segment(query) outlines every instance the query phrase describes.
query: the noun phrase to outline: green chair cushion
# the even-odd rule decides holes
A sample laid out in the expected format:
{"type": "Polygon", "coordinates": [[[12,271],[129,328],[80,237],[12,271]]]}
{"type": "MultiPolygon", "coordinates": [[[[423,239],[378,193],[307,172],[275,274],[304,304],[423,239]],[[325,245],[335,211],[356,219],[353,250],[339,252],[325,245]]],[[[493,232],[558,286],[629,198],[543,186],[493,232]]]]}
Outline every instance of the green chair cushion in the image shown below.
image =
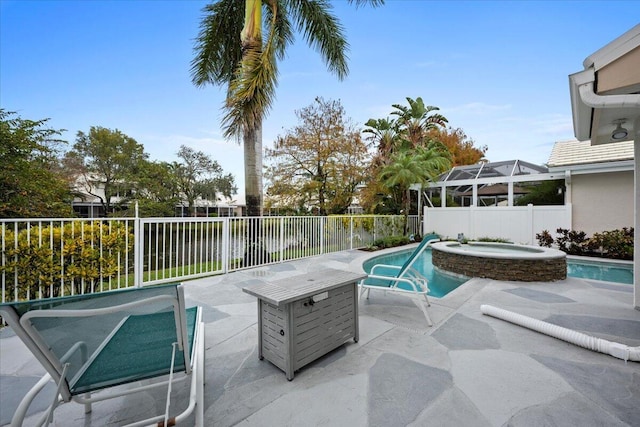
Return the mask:
{"type": "MultiPolygon", "coordinates": [[[[176,332],[173,311],[166,311],[157,313],[138,315],[130,315],[106,344],[84,372],[69,386],[73,395],[80,394],[112,386],[155,377],[170,373],[172,350],[172,343],[176,342],[176,332]]],[[[193,307],[186,310],[189,351],[191,356],[196,323],[197,307],[193,307]]],[[[174,366],[174,372],[185,371],[185,363],[183,354],[177,350],[174,366]]]]}

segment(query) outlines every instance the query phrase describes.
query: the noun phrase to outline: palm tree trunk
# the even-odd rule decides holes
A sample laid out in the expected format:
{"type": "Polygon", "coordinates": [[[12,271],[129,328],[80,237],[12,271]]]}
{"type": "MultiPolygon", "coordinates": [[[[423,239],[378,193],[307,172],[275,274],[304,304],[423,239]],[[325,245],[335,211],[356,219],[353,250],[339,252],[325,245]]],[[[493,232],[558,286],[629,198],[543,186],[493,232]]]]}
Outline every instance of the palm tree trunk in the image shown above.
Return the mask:
{"type": "Polygon", "coordinates": [[[243,134],[244,142],[245,191],[245,195],[247,214],[249,217],[262,216],[262,194],[263,190],[262,179],[262,137],[261,120],[256,129],[245,129],[243,134]]]}
{"type": "MultiPolygon", "coordinates": [[[[245,195],[247,216],[252,217],[262,216],[262,117],[259,116],[248,122],[243,131],[244,147],[245,187],[245,195]]],[[[244,26],[241,33],[241,41],[243,49],[243,56],[246,56],[250,51],[262,51],[262,39],[261,35],[262,25],[262,0],[245,0],[245,13],[244,26]]]]}
{"type": "Polygon", "coordinates": [[[246,267],[270,262],[270,256],[261,238],[263,222],[262,215],[262,147],[261,124],[255,129],[245,129],[243,134],[244,140],[245,188],[245,195],[247,212],[247,216],[256,218],[247,222],[248,231],[244,257],[243,264],[246,267]]]}

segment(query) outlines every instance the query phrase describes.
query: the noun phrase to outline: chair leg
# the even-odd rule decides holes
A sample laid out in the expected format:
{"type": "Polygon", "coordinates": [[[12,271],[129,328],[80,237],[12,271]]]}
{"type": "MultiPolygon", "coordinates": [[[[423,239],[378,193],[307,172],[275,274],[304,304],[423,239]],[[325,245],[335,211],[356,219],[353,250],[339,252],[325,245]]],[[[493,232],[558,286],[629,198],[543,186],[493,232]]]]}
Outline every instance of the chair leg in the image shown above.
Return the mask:
{"type": "Polygon", "coordinates": [[[428,326],[431,327],[433,326],[433,323],[430,317],[426,306],[423,302],[418,300],[414,298],[412,298],[412,299],[417,306],[421,309],[427,321],[428,326]]]}
{"type": "MultiPolygon", "coordinates": [[[[85,403],[84,404],[85,410],[85,414],[91,413],[92,409],[92,405],[90,401],[85,403]]],[[[90,400],[91,396],[91,393],[87,393],[84,395],[85,399],[90,400]]]]}
{"type": "MultiPolygon", "coordinates": [[[[19,404],[12,419],[11,426],[22,426],[30,405],[36,396],[51,380],[51,376],[47,373],[32,387],[19,404]]],[[[43,425],[49,417],[49,412],[45,412],[44,416],[38,425],[43,425]]],[[[56,391],[56,399],[58,395],[56,391]]]]}
{"type": "Polygon", "coordinates": [[[427,294],[423,294],[427,304],[427,306],[431,306],[430,302],[428,298],[427,294]]]}
{"type": "Polygon", "coordinates": [[[203,321],[200,326],[201,332],[199,339],[202,341],[199,345],[197,358],[198,370],[197,374],[194,379],[198,382],[197,387],[197,397],[195,423],[197,427],[204,425],[204,391],[205,375],[204,368],[205,370],[204,351],[205,347],[204,326],[203,321]]]}

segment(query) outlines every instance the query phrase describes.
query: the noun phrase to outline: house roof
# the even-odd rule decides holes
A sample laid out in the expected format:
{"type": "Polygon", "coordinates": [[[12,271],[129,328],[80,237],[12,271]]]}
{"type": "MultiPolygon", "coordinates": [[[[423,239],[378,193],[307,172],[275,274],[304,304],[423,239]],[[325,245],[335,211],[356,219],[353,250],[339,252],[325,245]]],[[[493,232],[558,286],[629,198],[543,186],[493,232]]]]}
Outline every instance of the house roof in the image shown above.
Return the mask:
{"type": "Polygon", "coordinates": [[[591,145],[591,141],[568,140],[570,141],[564,141],[556,142],[549,157],[548,166],[552,168],[561,166],[580,165],[614,162],[630,160],[634,160],[634,150],[633,141],[620,142],[603,145],[591,145]]]}

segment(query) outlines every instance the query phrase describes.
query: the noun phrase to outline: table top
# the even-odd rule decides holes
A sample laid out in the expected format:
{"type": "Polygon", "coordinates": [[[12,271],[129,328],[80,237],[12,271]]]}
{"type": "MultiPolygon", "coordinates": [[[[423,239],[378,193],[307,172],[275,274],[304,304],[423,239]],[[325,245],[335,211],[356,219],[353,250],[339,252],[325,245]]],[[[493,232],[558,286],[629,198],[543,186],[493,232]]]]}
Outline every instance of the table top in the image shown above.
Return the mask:
{"type": "Polygon", "coordinates": [[[347,271],[332,269],[325,269],[270,282],[251,285],[243,288],[244,292],[257,297],[274,305],[279,306],[308,297],[342,286],[359,281],[368,276],[364,273],[356,273],[347,271]]]}

